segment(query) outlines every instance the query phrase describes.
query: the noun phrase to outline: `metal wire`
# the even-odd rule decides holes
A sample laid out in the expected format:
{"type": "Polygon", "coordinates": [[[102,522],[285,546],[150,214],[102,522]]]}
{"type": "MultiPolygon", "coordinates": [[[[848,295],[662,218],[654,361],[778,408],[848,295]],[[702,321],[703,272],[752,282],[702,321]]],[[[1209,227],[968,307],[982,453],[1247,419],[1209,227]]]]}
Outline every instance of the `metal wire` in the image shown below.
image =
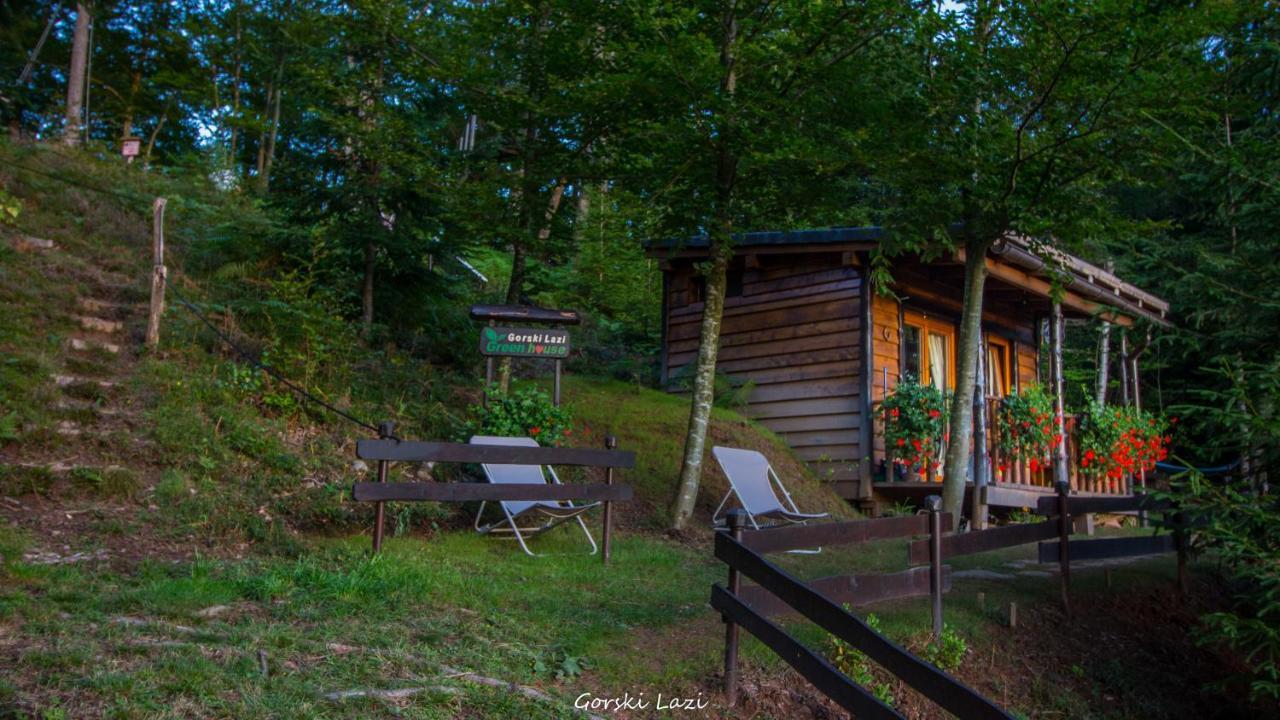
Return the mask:
{"type": "Polygon", "coordinates": [[[338,408],[288,379],[275,369],[242,347],[223,331],[202,311],[191,302],[170,282],[166,274],[164,278],[165,285],[178,301],[238,355],[255,367],[262,371],[292,390],[304,399],[321,406],[338,416],[348,421],[389,439],[400,440],[395,434],[384,435],[379,427],[338,408]]]}

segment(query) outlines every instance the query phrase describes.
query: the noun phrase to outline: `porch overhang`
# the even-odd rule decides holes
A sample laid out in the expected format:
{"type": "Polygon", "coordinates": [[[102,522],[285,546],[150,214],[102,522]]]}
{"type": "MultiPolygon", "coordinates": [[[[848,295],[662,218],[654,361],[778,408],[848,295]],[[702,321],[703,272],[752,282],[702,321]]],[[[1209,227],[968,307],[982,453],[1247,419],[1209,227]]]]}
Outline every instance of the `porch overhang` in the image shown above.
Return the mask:
{"type": "MultiPolygon", "coordinates": [[[[1083,259],[1022,235],[1009,235],[996,243],[989,252],[986,262],[989,277],[1001,284],[1046,302],[1057,296],[1068,314],[1093,317],[1126,326],[1141,318],[1165,327],[1170,325],[1168,302],[1083,259]]],[[[816,252],[829,253],[855,253],[876,249],[887,232],[881,227],[852,227],[810,230],[753,232],[734,235],[734,255],[743,256],[816,252]]],[[[646,253],[650,257],[663,260],[695,260],[708,254],[710,242],[706,235],[680,240],[649,242],[646,253]]],[[[921,264],[949,265],[963,262],[965,255],[961,248],[943,259],[921,264]]]]}

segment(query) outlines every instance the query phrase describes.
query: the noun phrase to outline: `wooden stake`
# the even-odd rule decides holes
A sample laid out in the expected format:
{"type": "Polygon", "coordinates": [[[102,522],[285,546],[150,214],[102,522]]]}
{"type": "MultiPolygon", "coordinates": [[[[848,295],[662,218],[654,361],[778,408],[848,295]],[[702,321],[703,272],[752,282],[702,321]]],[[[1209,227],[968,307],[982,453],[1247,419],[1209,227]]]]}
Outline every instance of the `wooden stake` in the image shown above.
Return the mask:
{"type": "Polygon", "coordinates": [[[1017,606],[1016,602],[1010,602],[1009,609],[1009,628],[1017,628],[1017,606]]]}
{"type": "Polygon", "coordinates": [[[164,249],[163,226],[164,210],[167,203],[166,198],[156,198],[153,204],[153,269],[149,310],[145,341],[146,347],[153,348],[157,346],[159,339],[160,321],[164,308],[164,299],[167,270],[164,264],[164,249]]]}

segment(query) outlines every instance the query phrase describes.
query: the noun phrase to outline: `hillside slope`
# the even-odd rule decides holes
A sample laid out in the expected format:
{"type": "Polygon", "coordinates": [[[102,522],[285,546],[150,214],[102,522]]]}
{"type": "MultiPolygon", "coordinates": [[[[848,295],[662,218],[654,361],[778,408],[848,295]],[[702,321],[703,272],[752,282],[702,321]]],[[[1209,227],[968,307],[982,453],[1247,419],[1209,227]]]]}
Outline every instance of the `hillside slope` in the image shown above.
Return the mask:
{"type": "MultiPolygon", "coordinates": [[[[150,195],[167,194],[171,283],[247,346],[261,350],[320,396],[330,398],[358,417],[395,420],[404,437],[454,438],[478,392],[478,377],[442,372],[394,349],[363,350],[344,333],[345,321],[259,277],[184,275],[181,259],[211,234],[236,232],[237,226],[216,223],[221,216],[254,212],[197,184],[159,179],[40,148],[6,148],[0,167],[6,187],[25,204],[16,227],[5,231],[0,258],[0,300],[11,310],[0,322],[0,345],[6,382],[1,390],[0,511],[38,540],[34,551],[52,562],[101,554],[140,557],[139,533],[151,551],[181,556],[194,551],[243,553],[252,542],[293,543],[306,531],[368,532],[369,511],[348,501],[349,483],[364,471],[354,458],[354,440],[370,433],[302,400],[247,364],[205,328],[188,308],[170,296],[159,350],[148,354],[141,347],[150,263],[150,195]],[[356,347],[340,355],[313,357],[313,345],[356,347]],[[283,319],[320,328],[294,337],[283,319]],[[263,293],[269,312],[241,299],[263,293]]],[[[662,528],[677,476],[688,410],[687,399],[619,382],[569,376],[565,396],[582,428],[595,430],[577,442],[598,445],[608,433],[637,454],[637,467],[623,477],[636,488],[636,500],[620,510],[621,528],[662,528]]],[[[770,457],[802,507],[847,516],[852,511],[793,458],[776,436],[732,412],[716,410],[709,442],[758,449],[770,457]]],[[[393,520],[397,532],[464,525],[459,507],[397,506],[393,520]]],[[[707,516],[727,486],[714,460],[708,457],[700,509],[707,516]]]]}

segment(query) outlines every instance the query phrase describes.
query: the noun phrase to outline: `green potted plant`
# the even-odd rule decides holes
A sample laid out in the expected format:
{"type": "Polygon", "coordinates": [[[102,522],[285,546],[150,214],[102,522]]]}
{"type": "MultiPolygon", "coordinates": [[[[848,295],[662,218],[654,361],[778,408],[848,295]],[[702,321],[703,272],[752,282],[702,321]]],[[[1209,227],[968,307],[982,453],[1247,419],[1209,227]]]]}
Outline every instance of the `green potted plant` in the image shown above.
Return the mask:
{"type": "Polygon", "coordinates": [[[927,479],[937,462],[939,448],[946,442],[947,412],[946,399],[942,391],[932,385],[922,384],[913,378],[905,377],[896,385],[893,393],[881,402],[879,411],[883,413],[886,446],[892,454],[895,465],[902,466],[922,479],[927,479]]]}
{"type": "Polygon", "coordinates": [[[1013,464],[1026,462],[1033,472],[1048,466],[1052,452],[1062,441],[1062,436],[1057,432],[1053,422],[1054,414],[1052,398],[1040,386],[1033,384],[1005,397],[999,403],[994,416],[995,443],[1000,459],[997,469],[1003,476],[1013,464]]]}

